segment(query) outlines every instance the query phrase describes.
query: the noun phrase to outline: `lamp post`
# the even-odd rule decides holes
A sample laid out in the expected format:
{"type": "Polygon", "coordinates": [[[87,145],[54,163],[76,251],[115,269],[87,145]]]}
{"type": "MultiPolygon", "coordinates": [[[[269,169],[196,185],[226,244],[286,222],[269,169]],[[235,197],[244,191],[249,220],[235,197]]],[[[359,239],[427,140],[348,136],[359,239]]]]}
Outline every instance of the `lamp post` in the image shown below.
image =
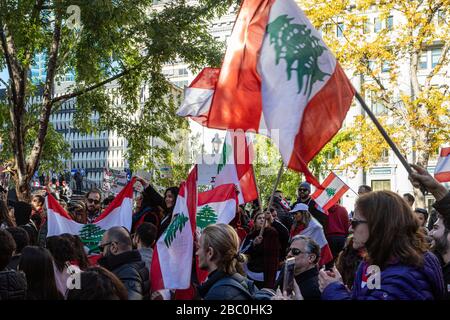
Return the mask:
{"type": "Polygon", "coordinates": [[[222,141],[219,137],[219,135],[217,132],[211,142],[212,144],[212,148],[214,156],[215,155],[219,153],[220,148],[222,141]]]}

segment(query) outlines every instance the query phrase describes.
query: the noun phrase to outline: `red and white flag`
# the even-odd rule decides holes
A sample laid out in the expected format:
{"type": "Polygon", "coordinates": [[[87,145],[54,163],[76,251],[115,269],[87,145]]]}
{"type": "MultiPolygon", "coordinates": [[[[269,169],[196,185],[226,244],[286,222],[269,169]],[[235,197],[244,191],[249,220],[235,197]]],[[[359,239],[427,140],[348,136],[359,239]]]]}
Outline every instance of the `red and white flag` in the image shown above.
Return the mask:
{"type": "Polygon", "coordinates": [[[198,200],[196,220],[197,230],[201,231],[209,225],[219,223],[229,224],[235,217],[238,205],[236,189],[234,184],[225,184],[208,191],[204,192],[198,194],[198,200]]]}
{"type": "Polygon", "coordinates": [[[239,204],[245,204],[258,198],[258,194],[254,175],[252,162],[253,158],[253,145],[246,135],[243,131],[227,131],[220,162],[217,167],[217,175],[214,181],[214,186],[217,187],[221,185],[232,183],[236,185],[239,192],[238,196],[239,204]]]}
{"type": "Polygon", "coordinates": [[[319,266],[327,265],[326,264],[333,260],[333,256],[331,252],[330,248],[326,239],[322,225],[312,216],[307,228],[304,229],[298,234],[306,236],[312,239],[319,245],[321,249],[319,266]]]}
{"type": "Polygon", "coordinates": [[[189,87],[185,88],[184,97],[183,102],[177,112],[177,115],[184,117],[189,117],[200,124],[205,126],[214,93],[215,87],[220,73],[220,69],[207,67],[202,70],[199,74],[192,82],[189,87]]]}
{"type": "Polygon", "coordinates": [[[349,80],[335,58],[304,14],[293,0],[244,0],[234,27],[217,83],[207,120],[207,126],[211,128],[251,130],[264,133],[264,129],[268,129],[268,135],[273,138],[279,149],[285,164],[290,168],[304,173],[308,181],[320,188],[320,184],[309,171],[307,165],[322,148],[340,129],[353,99],[355,91],[349,80]]]}
{"type": "Polygon", "coordinates": [[[441,149],[441,151],[439,159],[435,168],[434,177],[440,182],[450,182],[450,147],[446,147],[441,149]]]}
{"type": "Polygon", "coordinates": [[[349,186],[344,183],[334,172],[330,172],[329,176],[323,181],[322,185],[324,188],[323,190],[317,189],[312,196],[316,203],[325,210],[327,210],[335,204],[345,193],[345,192],[349,190],[349,186]]]}
{"type": "Polygon", "coordinates": [[[190,287],[191,279],[193,252],[194,236],[196,225],[197,188],[196,184],[197,176],[197,167],[195,166],[191,171],[186,181],[181,183],[179,192],[174,209],[172,219],[170,224],[165,231],[157,241],[153,255],[151,270],[151,283],[152,291],[164,289],[186,289],[190,287]]]}
{"type": "Polygon", "coordinates": [[[48,225],[47,237],[59,235],[65,233],[79,235],[84,245],[89,248],[89,254],[99,253],[98,245],[106,231],[112,227],[117,226],[122,226],[131,231],[132,219],[133,195],[133,185],[135,182],[135,178],[131,178],[133,179],[128,183],[103,212],[92,224],[81,224],[73,220],[71,216],[65,211],[54,197],[49,193],[46,198],[48,225]]]}

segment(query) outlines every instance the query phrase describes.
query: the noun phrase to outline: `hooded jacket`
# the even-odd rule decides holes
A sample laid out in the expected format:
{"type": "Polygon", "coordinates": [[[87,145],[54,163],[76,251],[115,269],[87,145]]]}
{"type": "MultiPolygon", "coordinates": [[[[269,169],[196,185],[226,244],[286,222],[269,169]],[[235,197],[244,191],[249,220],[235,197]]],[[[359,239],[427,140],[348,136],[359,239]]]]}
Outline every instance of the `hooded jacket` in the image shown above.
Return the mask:
{"type": "Polygon", "coordinates": [[[380,274],[380,284],[379,288],[369,289],[366,282],[368,277],[364,276],[368,266],[367,262],[362,262],[359,266],[356,275],[353,287],[351,293],[346,289],[342,283],[335,282],[328,285],[322,293],[322,300],[439,300],[443,298],[444,292],[444,283],[442,271],[437,257],[429,251],[424,254],[424,263],[423,267],[410,266],[399,263],[394,263],[387,266],[380,274]]]}

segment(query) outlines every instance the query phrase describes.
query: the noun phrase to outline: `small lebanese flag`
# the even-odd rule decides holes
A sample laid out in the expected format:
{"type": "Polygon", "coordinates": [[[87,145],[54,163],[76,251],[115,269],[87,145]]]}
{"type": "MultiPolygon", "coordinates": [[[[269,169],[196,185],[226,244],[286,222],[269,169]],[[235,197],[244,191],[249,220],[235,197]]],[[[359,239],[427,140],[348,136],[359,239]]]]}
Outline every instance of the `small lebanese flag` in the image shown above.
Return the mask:
{"type": "Polygon", "coordinates": [[[268,135],[273,138],[276,134],[279,138],[274,140],[287,167],[304,173],[307,180],[320,189],[319,183],[306,166],[322,148],[340,129],[352,102],[355,90],[341,67],[305,15],[293,0],[243,0],[229,43],[214,94],[207,120],[207,127],[219,129],[238,129],[260,132],[268,128],[268,135]]]}
{"type": "Polygon", "coordinates": [[[258,194],[254,175],[252,162],[253,158],[253,145],[249,140],[246,134],[242,131],[229,131],[227,132],[223,147],[220,164],[218,166],[218,175],[215,177],[214,186],[217,187],[224,184],[229,184],[231,183],[237,186],[239,192],[238,196],[239,204],[245,204],[258,198],[258,194]]]}
{"type": "Polygon", "coordinates": [[[204,192],[198,194],[198,200],[196,220],[197,230],[201,231],[207,226],[211,224],[220,223],[228,224],[233,220],[236,214],[238,203],[236,191],[234,184],[223,184],[211,190],[204,192]]]}
{"type": "Polygon", "coordinates": [[[122,226],[131,231],[132,219],[133,195],[133,185],[135,182],[135,178],[132,179],[121,191],[97,219],[91,224],[81,224],[74,221],[70,215],[65,211],[54,197],[49,192],[46,198],[47,213],[48,221],[48,228],[47,237],[59,235],[65,233],[79,235],[84,245],[89,248],[89,254],[99,253],[98,245],[106,231],[112,227],[117,226],[122,226]]]}
{"type": "Polygon", "coordinates": [[[446,147],[441,149],[440,157],[438,161],[435,169],[434,176],[439,182],[450,182],[450,147],[446,147]]]}
{"type": "Polygon", "coordinates": [[[194,233],[196,229],[195,219],[197,200],[197,188],[196,184],[197,176],[197,167],[195,166],[191,171],[186,181],[181,183],[179,192],[174,209],[172,219],[170,224],[158,240],[155,246],[151,268],[151,283],[152,291],[164,289],[186,289],[190,287],[191,279],[193,253],[194,233]]]}
{"type": "Polygon", "coordinates": [[[349,186],[344,183],[334,172],[330,172],[329,176],[328,176],[321,185],[325,188],[323,190],[317,189],[312,196],[316,203],[325,210],[327,210],[331,207],[349,190],[349,186]]]}
{"type": "Polygon", "coordinates": [[[202,70],[199,74],[192,82],[189,87],[185,88],[184,96],[184,100],[177,112],[177,115],[184,117],[189,117],[200,124],[205,126],[214,93],[215,87],[220,73],[220,69],[207,67],[202,70]]]}

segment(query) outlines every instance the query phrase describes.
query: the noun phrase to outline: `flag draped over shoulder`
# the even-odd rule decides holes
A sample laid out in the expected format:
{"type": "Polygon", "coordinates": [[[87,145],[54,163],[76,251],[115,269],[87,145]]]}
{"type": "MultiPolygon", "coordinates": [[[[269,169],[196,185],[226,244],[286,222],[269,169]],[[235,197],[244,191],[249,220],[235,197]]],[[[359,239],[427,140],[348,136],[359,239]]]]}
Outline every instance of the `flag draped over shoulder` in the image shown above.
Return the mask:
{"type": "Polygon", "coordinates": [[[331,172],[321,185],[325,188],[323,190],[317,189],[311,197],[315,200],[317,204],[325,210],[327,210],[331,207],[344,195],[347,190],[349,190],[349,186],[344,183],[335,173],[331,172]]]}
{"type": "Polygon", "coordinates": [[[196,227],[195,219],[197,202],[197,188],[196,184],[197,176],[197,167],[195,166],[191,171],[186,181],[181,183],[179,192],[174,209],[172,219],[170,224],[165,231],[157,241],[153,255],[151,270],[151,283],[152,291],[163,289],[186,289],[190,287],[193,254],[194,234],[196,227]]]}
{"type": "Polygon", "coordinates": [[[92,224],[81,224],[74,221],[70,215],[65,211],[54,197],[49,193],[46,198],[47,215],[48,223],[48,228],[47,237],[59,235],[65,233],[79,235],[84,245],[89,248],[89,254],[99,253],[98,245],[106,231],[112,227],[117,226],[122,226],[131,231],[132,218],[133,196],[133,186],[135,182],[135,178],[131,178],[133,179],[128,183],[103,212],[92,224]]]}
{"type": "Polygon", "coordinates": [[[238,196],[239,204],[243,204],[254,200],[258,198],[258,194],[252,165],[253,155],[253,145],[243,131],[228,131],[224,143],[220,162],[217,168],[218,172],[214,182],[215,187],[225,184],[234,183],[237,187],[239,192],[238,196]]]}
{"type": "Polygon", "coordinates": [[[299,233],[312,239],[319,245],[321,249],[319,265],[322,266],[332,261],[333,257],[330,248],[326,239],[322,225],[313,217],[311,217],[311,220],[307,228],[304,229],[299,233]]]}
{"type": "Polygon", "coordinates": [[[450,182],[450,147],[446,147],[441,149],[441,151],[439,159],[435,168],[434,177],[440,182],[450,182]]]}
{"type": "Polygon", "coordinates": [[[284,162],[291,169],[303,172],[308,180],[317,187],[321,186],[307,168],[308,163],[337,132],[341,127],[352,101],[355,91],[344,72],[317,32],[293,0],[244,0],[234,27],[217,83],[206,123],[209,128],[253,130],[262,133],[266,128],[268,134],[278,146],[284,162]]]}

